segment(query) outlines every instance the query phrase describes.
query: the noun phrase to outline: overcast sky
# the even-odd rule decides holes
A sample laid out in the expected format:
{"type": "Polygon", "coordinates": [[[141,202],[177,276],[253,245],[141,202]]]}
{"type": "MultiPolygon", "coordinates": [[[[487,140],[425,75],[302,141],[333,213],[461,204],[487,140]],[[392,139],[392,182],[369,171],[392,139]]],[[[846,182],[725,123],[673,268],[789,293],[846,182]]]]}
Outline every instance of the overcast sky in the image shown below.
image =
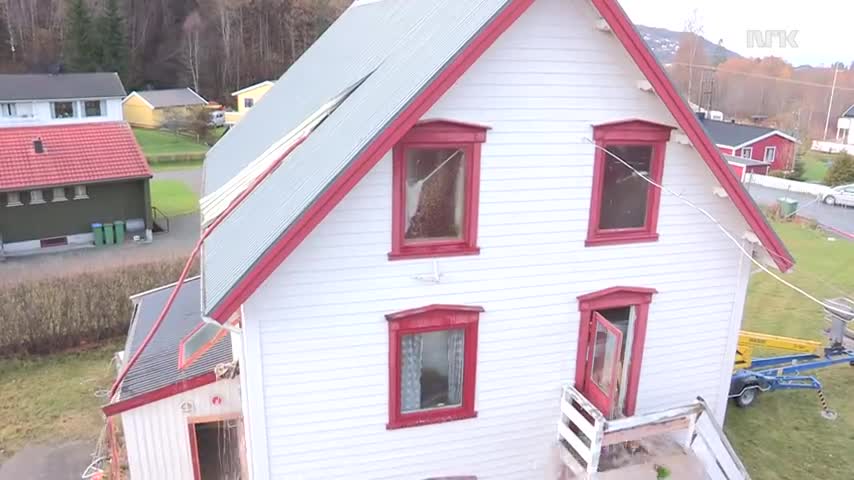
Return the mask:
{"type": "Polygon", "coordinates": [[[723,39],[725,47],[745,56],[779,56],[794,64],[828,65],[836,61],[842,61],[848,66],[854,59],[854,41],[851,33],[854,22],[854,1],[850,0],[637,0],[619,0],[634,23],[682,31],[695,9],[705,37],[713,43],[723,39]],[[797,48],[780,48],[776,41],[773,49],[748,48],[748,34],[749,30],[797,30],[796,38],[797,48]]]}

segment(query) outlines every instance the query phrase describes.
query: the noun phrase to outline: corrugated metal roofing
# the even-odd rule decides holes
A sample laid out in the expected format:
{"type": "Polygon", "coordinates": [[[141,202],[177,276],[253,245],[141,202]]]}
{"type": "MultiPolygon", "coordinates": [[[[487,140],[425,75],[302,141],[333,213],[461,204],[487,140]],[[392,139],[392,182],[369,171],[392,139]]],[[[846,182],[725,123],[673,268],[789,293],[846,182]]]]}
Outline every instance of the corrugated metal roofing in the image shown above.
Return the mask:
{"type": "Polygon", "coordinates": [[[0,128],[0,191],[20,190],[29,188],[81,184],[113,180],[151,177],[152,173],[129,126],[123,122],[100,122],[96,123],[0,128]],[[41,141],[43,153],[36,153],[34,143],[37,139],[41,141]]]}
{"type": "Polygon", "coordinates": [[[724,158],[728,162],[734,163],[746,166],[770,166],[770,164],[755,160],[746,158],[723,154],[724,158]]]}
{"type": "Polygon", "coordinates": [[[0,74],[0,101],[17,100],[39,100],[123,97],[127,94],[117,73],[69,73],[65,74],[0,74]]]}
{"type": "Polygon", "coordinates": [[[207,105],[207,101],[188,88],[174,89],[152,90],[137,91],[135,93],[139,95],[155,108],[162,108],[178,106],[207,105]]]}
{"type": "MultiPolygon", "coordinates": [[[[227,363],[232,361],[231,335],[227,335],[197,360],[184,370],[178,370],[179,343],[201,323],[201,314],[198,301],[200,293],[200,280],[197,278],[185,281],[167,317],[136,363],[131,368],[122,383],[120,397],[122,401],[210,372],[218,363],[227,363]]],[[[126,361],[135,353],[155,322],[172,291],[171,286],[144,294],[136,299],[137,304],[124,352],[126,361]]]]}
{"type": "Polygon", "coordinates": [[[772,128],[719,121],[707,119],[702,119],[701,123],[716,145],[737,146],[777,130],[772,128]]]}
{"type": "Polygon", "coordinates": [[[324,103],[369,74],[367,78],[311,136],[208,237],[203,252],[203,300],[205,313],[209,313],[315,199],[350,163],[489,22],[498,13],[509,4],[509,0],[439,0],[428,2],[401,0],[385,0],[351,7],[326,32],[281,78],[260,103],[209,152],[205,164],[205,192],[209,193],[221,186],[324,103]]]}

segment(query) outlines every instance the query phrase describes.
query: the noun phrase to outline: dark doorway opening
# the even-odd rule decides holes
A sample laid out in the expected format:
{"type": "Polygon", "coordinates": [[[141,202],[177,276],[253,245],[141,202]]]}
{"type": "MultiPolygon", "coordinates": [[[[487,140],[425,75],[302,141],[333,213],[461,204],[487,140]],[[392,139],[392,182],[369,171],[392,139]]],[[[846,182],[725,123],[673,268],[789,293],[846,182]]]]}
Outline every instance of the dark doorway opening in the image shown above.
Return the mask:
{"type": "Polygon", "coordinates": [[[239,419],[190,424],[190,430],[194,459],[195,480],[243,480],[241,457],[242,457],[241,424],[239,419]]]}

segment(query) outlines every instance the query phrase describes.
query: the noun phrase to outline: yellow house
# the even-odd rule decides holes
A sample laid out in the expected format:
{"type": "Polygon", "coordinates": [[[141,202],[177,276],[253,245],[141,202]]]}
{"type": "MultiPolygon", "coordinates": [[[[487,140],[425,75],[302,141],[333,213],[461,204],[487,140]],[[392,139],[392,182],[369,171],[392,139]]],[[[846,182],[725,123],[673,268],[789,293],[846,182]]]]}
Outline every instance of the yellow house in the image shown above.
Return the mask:
{"type": "Polygon", "coordinates": [[[209,103],[190,88],[182,88],[178,89],[153,90],[145,91],[134,91],[123,100],[123,111],[125,120],[132,126],[146,128],[160,128],[170,114],[178,113],[191,107],[205,106],[209,103]]]}
{"type": "Polygon", "coordinates": [[[225,123],[232,124],[237,123],[270,89],[275,83],[271,81],[265,81],[252,85],[232,93],[232,96],[237,98],[237,112],[226,112],[225,123]]]}

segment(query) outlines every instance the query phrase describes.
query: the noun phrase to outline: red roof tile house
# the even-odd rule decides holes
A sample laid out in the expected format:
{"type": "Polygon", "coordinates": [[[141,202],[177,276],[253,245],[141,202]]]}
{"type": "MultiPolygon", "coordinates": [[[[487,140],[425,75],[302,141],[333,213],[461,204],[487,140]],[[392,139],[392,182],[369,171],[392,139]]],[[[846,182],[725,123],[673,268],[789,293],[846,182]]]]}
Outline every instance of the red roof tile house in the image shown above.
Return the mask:
{"type": "MultiPolygon", "coordinates": [[[[200,292],[203,338],[227,328],[239,372],[242,457],[251,479],[453,479],[514,480],[573,478],[572,472],[624,468],[612,462],[625,443],[660,434],[673,441],[676,460],[665,463],[675,479],[746,478],[719,429],[726,411],[736,347],[753,260],[788,271],[793,260],[615,0],[357,0],[210,152],[205,163],[200,292]],[[712,223],[696,206],[718,219],[712,223]]],[[[194,478],[156,460],[154,448],[133,479],[194,478]]],[[[210,457],[189,434],[179,439],[176,447],[198,457],[195,479],[210,457]]],[[[205,404],[203,415],[215,418],[232,414],[233,404],[216,409],[205,404]]],[[[198,414],[173,412],[169,422],[193,425],[198,414]]],[[[187,339],[181,352],[195,356],[187,339]]]]}
{"type": "Polygon", "coordinates": [[[151,231],[150,205],[148,181],[152,174],[129,126],[124,121],[6,128],[0,129],[0,249],[6,256],[46,247],[89,244],[93,242],[92,223],[125,222],[129,234],[150,237],[151,231]]]}

